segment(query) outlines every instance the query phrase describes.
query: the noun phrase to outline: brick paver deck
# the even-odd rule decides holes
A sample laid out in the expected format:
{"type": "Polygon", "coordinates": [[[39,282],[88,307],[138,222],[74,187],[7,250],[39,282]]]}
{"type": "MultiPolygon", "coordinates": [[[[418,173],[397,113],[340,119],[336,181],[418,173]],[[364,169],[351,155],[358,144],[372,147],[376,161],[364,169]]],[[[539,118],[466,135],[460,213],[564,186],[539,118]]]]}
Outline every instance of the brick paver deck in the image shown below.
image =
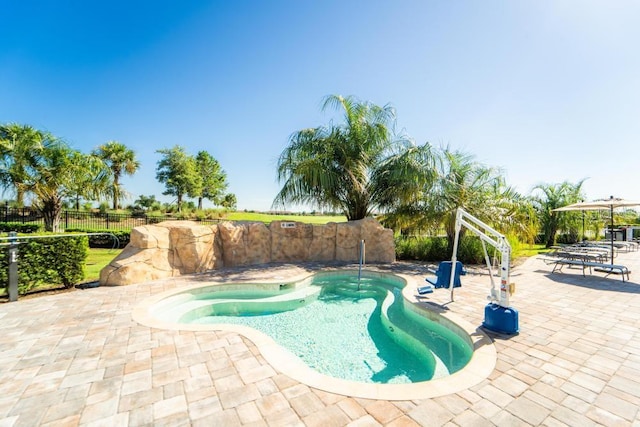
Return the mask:
{"type": "MultiPolygon", "coordinates": [[[[183,284],[208,280],[226,273],[185,277],[124,287],[100,287],[0,304],[0,426],[124,426],[128,425],[277,426],[380,426],[561,425],[578,426],[603,425],[640,426],[640,252],[621,253],[615,261],[631,267],[631,281],[623,283],[617,275],[604,278],[598,273],[584,278],[578,269],[551,274],[551,267],[534,257],[513,270],[512,278],[518,288],[511,302],[520,314],[520,334],[513,336],[492,335],[498,354],[497,366],[486,380],[461,392],[436,398],[406,401],[366,400],[315,390],[278,372],[264,360],[256,346],[245,337],[230,332],[153,330],[132,320],[132,310],[147,297],[183,284]]],[[[468,274],[451,304],[447,290],[438,290],[425,301],[437,303],[475,325],[481,325],[489,286],[487,275],[468,274]]],[[[421,282],[426,270],[420,265],[397,263],[391,269],[416,276],[421,282]]],[[[260,267],[237,273],[244,279],[261,272],[260,267]]]]}

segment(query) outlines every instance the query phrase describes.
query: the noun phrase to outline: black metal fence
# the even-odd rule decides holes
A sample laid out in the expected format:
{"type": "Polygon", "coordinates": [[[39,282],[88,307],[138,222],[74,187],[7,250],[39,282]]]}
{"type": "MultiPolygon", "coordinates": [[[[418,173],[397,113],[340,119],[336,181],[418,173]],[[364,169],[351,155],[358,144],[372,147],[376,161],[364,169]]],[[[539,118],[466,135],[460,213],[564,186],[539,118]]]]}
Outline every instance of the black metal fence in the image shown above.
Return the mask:
{"type": "MultiPolygon", "coordinates": [[[[139,214],[114,213],[81,211],[71,210],[63,210],[61,217],[61,225],[66,230],[74,229],[89,230],[103,230],[126,231],[138,226],[158,223],[164,221],[187,219],[199,222],[204,225],[220,223],[220,219],[182,218],[165,215],[167,216],[139,214]]],[[[44,226],[44,218],[37,210],[29,208],[11,208],[7,206],[3,206],[0,211],[0,222],[9,223],[34,224],[44,226]]]]}

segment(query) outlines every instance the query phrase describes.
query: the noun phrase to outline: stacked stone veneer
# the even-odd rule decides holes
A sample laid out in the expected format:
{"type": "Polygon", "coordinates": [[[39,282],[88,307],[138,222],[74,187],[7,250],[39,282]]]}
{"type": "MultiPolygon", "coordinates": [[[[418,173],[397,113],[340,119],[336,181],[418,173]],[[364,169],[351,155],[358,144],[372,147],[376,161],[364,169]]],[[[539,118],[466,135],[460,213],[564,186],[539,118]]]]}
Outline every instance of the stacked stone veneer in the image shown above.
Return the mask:
{"type": "Polygon", "coordinates": [[[374,218],[344,223],[330,223],[323,225],[314,225],[297,222],[275,221],[268,226],[262,223],[237,223],[225,222],[210,226],[203,226],[191,221],[168,221],[157,224],[137,227],[132,230],[130,243],[110,264],[101,271],[100,283],[104,285],[125,285],[221,268],[278,262],[338,261],[358,262],[360,241],[366,240],[366,262],[389,263],[395,261],[395,248],[392,230],[383,228],[374,218]]]}

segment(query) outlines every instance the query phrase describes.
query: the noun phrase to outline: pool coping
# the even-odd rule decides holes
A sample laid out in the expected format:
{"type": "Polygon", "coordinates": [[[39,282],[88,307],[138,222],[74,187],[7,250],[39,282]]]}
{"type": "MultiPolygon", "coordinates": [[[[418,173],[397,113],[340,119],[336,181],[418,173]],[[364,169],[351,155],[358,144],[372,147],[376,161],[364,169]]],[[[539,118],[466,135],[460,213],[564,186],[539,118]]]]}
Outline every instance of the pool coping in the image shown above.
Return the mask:
{"type": "MultiPolygon", "coordinates": [[[[273,340],[270,336],[247,326],[226,324],[180,324],[162,321],[151,314],[150,309],[156,303],[172,295],[203,287],[229,284],[228,282],[212,280],[206,283],[200,283],[177,288],[157,294],[147,298],[133,309],[132,316],[137,323],[153,328],[171,330],[200,331],[226,331],[240,334],[254,343],[264,358],[276,370],[310,387],[329,392],[347,396],[371,399],[396,400],[411,400],[437,397],[454,393],[473,387],[488,377],[495,368],[497,357],[497,352],[491,338],[482,331],[457,315],[440,309],[436,314],[455,324],[469,336],[473,350],[472,357],[464,368],[444,378],[407,384],[386,384],[364,383],[335,378],[318,372],[309,367],[297,356],[273,340]]],[[[435,313],[431,308],[421,302],[416,295],[417,284],[413,278],[407,275],[383,271],[373,272],[401,278],[406,283],[402,291],[405,300],[419,310],[435,313]]],[[[334,269],[309,271],[301,274],[271,279],[249,280],[238,280],[233,283],[289,283],[303,280],[319,272],[330,272],[334,269]]]]}

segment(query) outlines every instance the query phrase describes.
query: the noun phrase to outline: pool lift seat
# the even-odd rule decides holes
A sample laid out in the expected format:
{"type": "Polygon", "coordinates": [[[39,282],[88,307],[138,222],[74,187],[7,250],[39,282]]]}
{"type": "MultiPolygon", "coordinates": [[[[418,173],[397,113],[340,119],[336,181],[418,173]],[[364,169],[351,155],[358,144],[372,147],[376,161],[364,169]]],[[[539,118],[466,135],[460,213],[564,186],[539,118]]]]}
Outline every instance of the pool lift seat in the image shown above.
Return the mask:
{"type": "MultiPolygon", "coordinates": [[[[436,278],[428,277],[424,280],[430,284],[418,288],[418,292],[420,295],[432,293],[434,289],[443,288],[448,288],[450,285],[452,261],[442,261],[439,265],[437,270],[429,269],[429,272],[435,274],[436,278]]],[[[460,275],[466,275],[466,271],[464,270],[463,265],[460,261],[456,261],[453,283],[453,287],[461,287],[460,275]]]]}

